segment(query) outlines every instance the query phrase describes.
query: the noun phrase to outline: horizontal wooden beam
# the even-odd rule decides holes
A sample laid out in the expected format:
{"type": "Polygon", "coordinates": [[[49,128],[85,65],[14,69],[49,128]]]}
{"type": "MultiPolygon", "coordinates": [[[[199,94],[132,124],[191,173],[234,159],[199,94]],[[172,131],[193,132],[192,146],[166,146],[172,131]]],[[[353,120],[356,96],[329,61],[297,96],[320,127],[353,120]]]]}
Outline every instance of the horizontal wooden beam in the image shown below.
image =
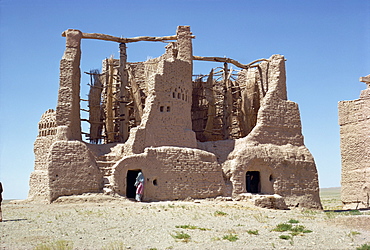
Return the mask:
{"type": "MultiPolygon", "coordinates": [[[[129,43],[143,41],[153,41],[157,42],[160,41],[164,41],[177,40],[177,35],[158,37],[142,36],[130,38],[117,37],[109,35],[97,33],[82,33],[82,38],[85,39],[94,39],[107,41],[111,41],[121,43],[129,43]]],[[[62,36],[62,37],[66,37],[65,31],[64,33],[63,31],[62,36]]],[[[195,38],[195,36],[191,36],[191,38],[195,38]]]]}
{"type": "Polygon", "coordinates": [[[263,61],[270,61],[267,59],[258,59],[248,64],[243,64],[235,60],[230,58],[216,57],[209,57],[193,56],[193,60],[207,61],[218,62],[224,62],[233,64],[238,67],[240,68],[247,69],[254,66],[252,65],[254,64],[263,61]]]}

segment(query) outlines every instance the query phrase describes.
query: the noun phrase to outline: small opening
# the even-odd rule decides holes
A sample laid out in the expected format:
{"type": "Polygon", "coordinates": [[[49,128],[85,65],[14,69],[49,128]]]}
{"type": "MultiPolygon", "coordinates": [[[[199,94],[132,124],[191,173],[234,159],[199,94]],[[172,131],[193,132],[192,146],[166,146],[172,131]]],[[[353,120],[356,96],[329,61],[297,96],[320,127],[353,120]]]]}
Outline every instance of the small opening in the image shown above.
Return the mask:
{"type": "Polygon", "coordinates": [[[273,180],[273,176],[271,174],[269,177],[269,181],[272,182],[273,180]]]}
{"type": "Polygon", "coordinates": [[[167,106],[167,112],[170,112],[170,106],[167,106]]]}
{"type": "Polygon", "coordinates": [[[154,179],[153,181],[153,185],[156,186],[157,186],[157,179],[154,179]]]}
{"type": "Polygon", "coordinates": [[[258,171],[248,171],[246,174],[246,189],[248,193],[260,193],[261,188],[260,185],[260,172],[258,171]]]}
{"type": "Polygon", "coordinates": [[[182,98],[181,97],[181,93],[178,93],[178,99],[182,98]]]}
{"type": "Polygon", "coordinates": [[[126,182],[126,197],[129,198],[135,198],[136,192],[136,188],[134,185],[139,172],[141,172],[141,170],[129,170],[127,171],[126,182]]]}
{"type": "Polygon", "coordinates": [[[175,93],[173,91],[172,95],[174,99],[175,97],[175,93]]]}
{"type": "Polygon", "coordinates": [[[163,112],[164,110],[164,106],[160,106],[160,112],[163,112]]]}

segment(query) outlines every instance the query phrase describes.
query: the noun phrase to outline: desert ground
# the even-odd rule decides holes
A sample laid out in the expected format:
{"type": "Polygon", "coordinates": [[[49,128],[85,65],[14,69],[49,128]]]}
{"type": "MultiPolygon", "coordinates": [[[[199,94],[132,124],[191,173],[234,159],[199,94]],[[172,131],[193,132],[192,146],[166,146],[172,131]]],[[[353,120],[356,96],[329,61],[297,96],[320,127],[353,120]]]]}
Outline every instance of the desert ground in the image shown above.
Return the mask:
{"type": "Polygon", "coordinates": [[[1,249],[214,249],[355,249],[366,244],[370,247],[370,210],[337,211],[341,209],[339,188],[321,189],[321,195],[324,211],[302,209],[278,210],[259,208],[246,201],[220,201],[216,199],[185,201],[144,202],[140,203],[121,198],[116,198],[99,195],[83,195],[63,198],[52,204],[47,205],[39,204],[30,204],[23,201],[4,201],[3,206],[3,221],[0,225],[1,231],[1,249]]]}

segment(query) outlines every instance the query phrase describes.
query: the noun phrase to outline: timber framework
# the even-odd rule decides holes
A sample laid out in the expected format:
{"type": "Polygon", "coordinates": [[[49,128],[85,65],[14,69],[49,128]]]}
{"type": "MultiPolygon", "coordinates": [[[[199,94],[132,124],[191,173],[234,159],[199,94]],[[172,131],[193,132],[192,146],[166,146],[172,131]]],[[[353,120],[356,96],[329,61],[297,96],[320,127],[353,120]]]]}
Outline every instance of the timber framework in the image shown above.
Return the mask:
{"type": "Polygon", "coordinates": [[[298,105],[287,99],[285,76],[285,58],[281,55],[274,55],[266,59],[258,59],[246,64],[230,58],[193,56],[192,43],[193,37],[189,26],[178,26],[176,35],[161,37],[143,37],[126,38],[94,33],[84,33],[78,30],[67,30],[61,35],[66,38],[65,52],[60,63],[60,81],[57,106],[43,114],[39,123],[39,134],[35,143],[35,169],[30,178],[29,200],[51,202],[62,196],[89,193],[102,193],[121,196],[131,199],[135,194],[134,180],[140,171],[145,177],[144,200],[151,201],[227,197],[238,199],[255,199],[260,206],[285,208],[291,206],[322,208],[318,192],[318,177],[313,157],[303,143],[298,105]],[[84,72],[90,76],[90,89],[87,99],[80,99],[80,77],[81,42],[84,38],[118,42],[120,57],[103,59],[101,69],[84,72]],[[141,62],[127,62],[127,44],[141,41],[166,42],[165,51],[162,56],[141,62]],[[193,60],[215,62],[215,67],[201,75],[192,75],[193,60]],[[89,131],[82,131],[81,122],[89,123],[89,131]],[[81,119],[81,112],[88,112],[88,118],[81,119]],[[81,109],[81,102],[87,102],[87,109],[81,109]]]}

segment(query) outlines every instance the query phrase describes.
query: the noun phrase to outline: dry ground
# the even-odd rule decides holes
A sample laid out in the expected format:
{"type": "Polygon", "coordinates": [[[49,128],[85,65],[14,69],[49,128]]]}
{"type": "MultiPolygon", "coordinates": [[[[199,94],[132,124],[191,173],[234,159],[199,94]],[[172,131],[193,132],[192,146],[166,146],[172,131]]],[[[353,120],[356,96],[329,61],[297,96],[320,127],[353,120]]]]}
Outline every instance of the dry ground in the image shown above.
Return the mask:
{"type": "Polygon", "coordinates": [[[4,221],[0,224],[1,238],[0,243],[1,249],[213,249],[351,249],[355,249],[365,243],[370,245],[370,211],[334,212],[334,209],[340,209],[340,205],[338,191],[324,190],[321,194],[324,208],[333,211],[302,210],[298,209],[288,210],[271,210],[258,208],[246,202],[205,200],[186,202],[164,202],[138,203],[123,199],[110,199],[101,200],[101,196],[91,195],[80,196],[66,199],[63,203],[55,203],[50,205],[32,204],[27,204],[20,202],[14,202],[3,204],[3,215],[4,221]],[[310,231],[300,232],[296,236],[292,231],[278,232],[272,230],[280,223],[290,224],[295,228],[310,231]],[[290,239],[280,239],[281,234],[291,237],[290,239]]]}

